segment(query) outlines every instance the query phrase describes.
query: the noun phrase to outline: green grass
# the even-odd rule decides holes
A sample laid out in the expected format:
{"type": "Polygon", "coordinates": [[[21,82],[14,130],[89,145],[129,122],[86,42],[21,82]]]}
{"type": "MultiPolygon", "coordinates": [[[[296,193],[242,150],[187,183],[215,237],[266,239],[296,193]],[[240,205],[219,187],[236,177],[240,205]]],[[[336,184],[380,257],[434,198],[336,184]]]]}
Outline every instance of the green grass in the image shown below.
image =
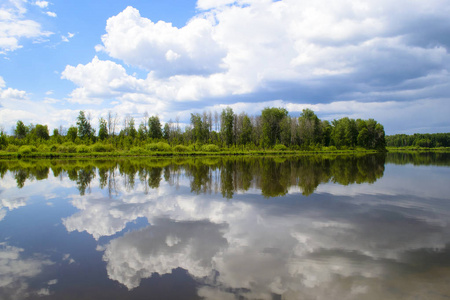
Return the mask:
{"type": "Polygon", "coordinates": [[[354,149],[339,150],[333,147],[326,148],[319,150],[289,150],[288,148],[278,147],[276,149],[260,150],[221,149],[215,145],[205,145],[195,152],[192,148],[180,145],[173,147],[164,145],[153,145],[149,147],[134,147],[129,150],[117,150],[111,151],[111,148],[91,147],[80,145],[76,146],[70,145],[66,146],[56,147],[55,151],[50,151],[50,148],[42,147],[38,148],[31,146],[22,146],[15,151],[0,151],[0,158],[75,158],[84,157],[88,158],[115,157],[161,157],[206,156],[239,156],[243,155],[247,156],[274,155],[293,155],[316,154],[328,154],[326,153],[339,154],[374,153],[378,151],[358,148],[354,149]]]}

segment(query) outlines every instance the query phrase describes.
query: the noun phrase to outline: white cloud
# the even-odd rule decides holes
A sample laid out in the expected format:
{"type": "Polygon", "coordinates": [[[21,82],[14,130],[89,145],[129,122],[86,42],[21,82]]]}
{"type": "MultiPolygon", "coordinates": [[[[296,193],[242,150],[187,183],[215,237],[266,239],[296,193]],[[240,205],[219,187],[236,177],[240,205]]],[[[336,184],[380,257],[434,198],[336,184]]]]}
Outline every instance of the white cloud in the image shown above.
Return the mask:
{"type": "Polygon", "coordinates": [[[49,4],[49,2],[45,1],[36,1],[35,4],[36,5],[40,7],[41,8],[47,8],[49,4]]]}
{"type": "MultiPolygon", "coordinates": [[[[293,0],[273,1],[218,1],[200,0],[196,5],[202,11],[183,27],[177,28],[163,21],[155,22],[141,16],[137,9],[130,7],[107,21],[106,34],[102,36],[102,45],[95,46],[95,51],[103,51],[126,64],[143,68],[149,71],[146,79],[139,79],[126,73],[125,68],[114,62],[94,60],[86,65],[68,66],[63,77],[72,81],[79,86],[71,95],[70,101],[81,103],[101,103],[103,99],[115,98],[126,106],[131,102],[140,105],[155,103],[169,110],[176,110],[174,101],[197,101],[200,111],[206,105],[201,101],[219,98],[231,105],[236,95],[259,93],[269,92],[288,106],[293,107],[302,103],[313,105],[323,102],[350,105],[362,110],[363,102],[377,103],[385,108],[392,106],[392,102],[412,102],[424,99],[445,99],[449,76],[446,72],[450,62],[445,39],[436,38],[432,47],[426,41],[426,33],[418,33],[416,21],[425,22],[433,28],[433,20],[447,20],[444,7],[449,6],[445,1],[437,0],[428,3],[402,1],[398,2],[360,2],[341,0],[330,3],[324,0],[299,2],[293,0]],[[71,72],[83,73],[84,80],[77,80],[71,72]],[[283,97],[277,96],[277,92],[286,92],[283,97]]],[[[429,101],[434,111],[441,100],[429,101]]],[[[245,107],[255,108],[254,103],[245,103],[245,107]]],[[[323,109],[331,106],[323,103],[323,109]]]]}
{"type": "Polygon", "coordinates": [[[32,278],[40,274],[45,267],[53,263],[47,259],[43,259],[38,257],[24,258],[22,254],[24,249],[8,245],[7,243],[0,243],[0,289],[1,287],[0,295],[8,297],[5,299],[23,299],[38,291],[32,291],[28,284],[28,279],[32,278]]]}
{"type": "Polygon", "coordinates": [[[0,54],[4,54],[7,52],[16,50],[22,47],[19,43],[19,40],[23,38],[37,39],[41,39],[44,37],[50,36],[52,33],[48,31],[42,31],[41,26],[38,22],[24,18],[27,11],[24,5],[27,1],[15,1],[9,0],[0,7],[0,54]]]}
{"type": "Polygon", "coordinates": [[[57,14],[55,12],[47,11],[46,14],[51,17],[57,17],[57,14]]]}
{"type": "Polygon", "coordinates": [[[226,53],[213,37],[213,27],[210,20],[203,18],[194,18],[184,27],[179,29],[166,22],[161,21],[154,23],[148,19],[141,17],[137,9],[129,7],[117,15],[107,20],[106,34],[102,36],[103,48],[111,57],[122,59],[126,63],[154,71],[161,75],[190,74],[209,74],[222,71],[222,60],[226,53]]]}

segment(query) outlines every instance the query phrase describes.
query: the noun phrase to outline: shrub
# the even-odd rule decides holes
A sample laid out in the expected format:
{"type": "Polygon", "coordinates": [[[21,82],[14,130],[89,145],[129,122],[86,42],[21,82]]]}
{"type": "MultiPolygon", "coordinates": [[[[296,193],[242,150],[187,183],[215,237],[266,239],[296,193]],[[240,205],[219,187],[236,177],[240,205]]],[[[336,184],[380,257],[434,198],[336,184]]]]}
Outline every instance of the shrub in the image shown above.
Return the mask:
{"type": "Polygon", "coordinates": [[[48,145],[41,144],[40,146],[39,144],[38,150],[39,152],[44,153],[48,152],[50,151],[50,147],[46,146],[48,145]]]}
{"type": "Polygon", "coordinates": [[[21,146],[18,151],[18,152],[20,155],[31,154],[32,152],[36,152],[37,150],[35,146],[30,146],[26,145],[28,146],[21,146]]]}
{"type": "Polygon", "coordinates": [[[176,152],[187,152],[189,150],[188,147],[187,147],[183,145],[176,145],[173,150],[176,152]]]}
{"type": "Polygon", "coordinates": [[[79,153],[89,153],[90,151],[89,147],[85,145],[78,145],[80,146],[76,146],[76,152],[79,153]]]}
{"type": "Polygon", "coordinates": [[[10,144],[10,145],[7,146],[6,149],[7,152],[17,152],[19,150],[19,146],[10,144]]]}
{"type": "Polygon", "coordinates": [[[151,151],[161,151],[170,152],[171,150],[171,146],[168,144],[164,142],[159,142],[157,143],[151,143],[146,145],[146,150],[151,151]]]}
{"type": "Polygon", "coordinates": [[[140,154],[144,152],[146,152],[144,151],[146,150],[141,147],[133,147],[130,149],[130,153],[135,154],[140,154]]]}
{"type": "Polygon", "coordinates": [[[77,147],[72,143],[65,143],[63,144],[58,146],[57,151],[57,152],[64,153],[73,153],[77,152],[77,147]]]}
{"type": "Polygon", "coordinates": [[[50,146],[49,150],[52,152],[56,152],[58,148],[57,145],[54,144],[50,146]]]}
{"type": "Polygon", "coordinates": [[[201,151],[206,152],[216,152],[220,151],[220,149],[217,145],[213,144],[206,144],[208,145],[204,145],[201,147],[201,151]]]}
{"type": "Polygon", "coordinates": [[[92,152],[112,152],[114,149],[112,145],[110,144],[106,144],[96,143],[89,147],[91,147],[92,152]]]}
{"type": "Polygon", "coordinates": [[[274,150],[279,151],[283,151],[287,150],[287,147],[285,145],[281,144],[278,144],[274,146],[273,149],[274,150]]]}

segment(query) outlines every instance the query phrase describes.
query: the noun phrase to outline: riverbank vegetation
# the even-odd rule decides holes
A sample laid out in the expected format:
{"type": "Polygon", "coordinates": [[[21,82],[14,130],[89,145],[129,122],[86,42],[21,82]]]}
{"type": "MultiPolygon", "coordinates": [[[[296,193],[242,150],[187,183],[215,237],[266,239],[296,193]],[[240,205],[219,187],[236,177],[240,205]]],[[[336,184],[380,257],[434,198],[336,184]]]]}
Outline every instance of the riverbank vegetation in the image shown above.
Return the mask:
{"type": "Polygon", "coordinates": [[[393,148],[408,149],[430,149],[437,150],[445,148],[450,148],[450,133],[419,134],[417,133],[412,135],[400,134],[392,135],[386,137],[386,143],[387,147],[393,148]]]}
{"type": "Polygon", "coordinates": [[[111,113],[106,118],[99,118],[98,130],[92,126],[91,117],[81,110],[75,124],[67,129],[62,128],[54,129],[51,136],[47,125],[37,124],[25,125],[22,121],[18,121],[11,135],[7,135],[3,130],[0,134],[0,156],[6,157],[11,156],[25,157],[30,156],[62,157],[79,156],[164,155],[197,155],[213,153],[234,154],[255,154],[306,151],[320,152],[349,151],[384,151],[386,145],[384,127],[373,119],[366,120],[345,118],[330,121],[320,120],[312,110],[304,109],[299,117],[291,117],[285,108],[265,108],[259,116],[249,116],[245,113],[235,114],[230,107],[223,109],[222,114],[208,112],[191,114],[190,124],[182,130],[178,120],[166,122],[163,126],[157,116],[145,117],[137,127],[134,117],[126,115],[121,122],[118,116],[111,113]]]}

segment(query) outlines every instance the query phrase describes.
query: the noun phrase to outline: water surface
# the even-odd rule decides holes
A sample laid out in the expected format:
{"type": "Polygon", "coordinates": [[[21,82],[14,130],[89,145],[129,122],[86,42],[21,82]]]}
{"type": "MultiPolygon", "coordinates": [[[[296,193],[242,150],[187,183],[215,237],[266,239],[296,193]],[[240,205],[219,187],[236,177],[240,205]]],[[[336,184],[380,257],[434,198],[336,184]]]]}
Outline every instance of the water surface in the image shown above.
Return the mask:
{"type": "Polygon", "coordinates": [[[66,160],[0,161],[0,299],[372,299],[446,299],[450,296],[450,157],[445,154],[390,154],[386,155],[240,158],[180,158],[174,159],[66,160]]]}

